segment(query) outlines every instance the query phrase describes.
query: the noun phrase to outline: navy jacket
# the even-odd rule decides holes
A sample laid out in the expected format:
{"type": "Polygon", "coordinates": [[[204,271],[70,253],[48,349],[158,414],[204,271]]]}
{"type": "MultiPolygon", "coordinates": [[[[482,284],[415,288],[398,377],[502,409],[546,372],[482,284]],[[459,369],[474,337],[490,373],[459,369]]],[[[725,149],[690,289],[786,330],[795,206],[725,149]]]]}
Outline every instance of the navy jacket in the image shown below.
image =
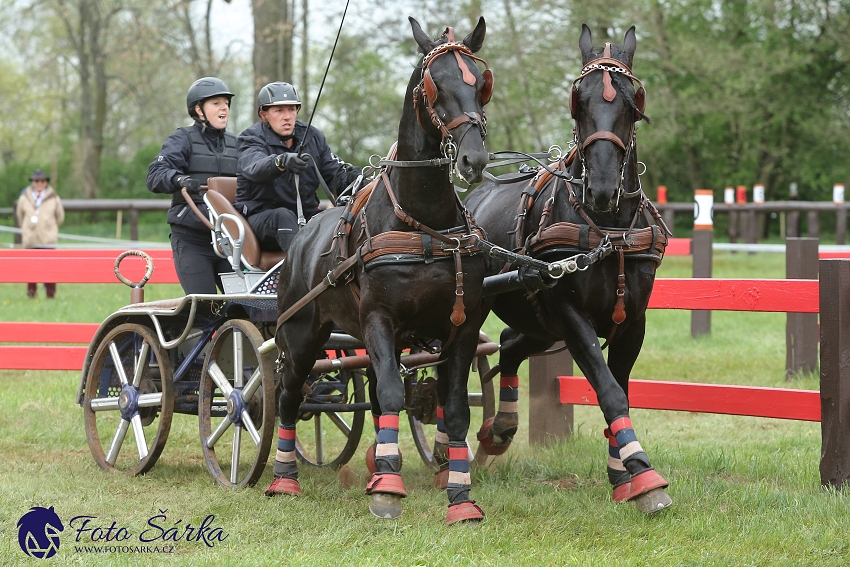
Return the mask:
{"type": "MultiPolygon", "coordinates": [[[[146,180],[147,189],[155,193],[173,195],[180,192],[180,188],[177,184],[177,178],[189,172],[189,163],[192,153],[192,143],[187,133],[179,127],[164,142],[160,152],[150,165],[146,180]]],[[[208,230],[183,201],[182,197],[172,199],[172,206],[167,215],[167,222],[173,226],[177,225],[184,228],[209,234],[208,230]]],[[[225,150],[225,136],[233,138],[233,135],[224,131],[206,127],[196,119],[193,127],[199,131],[210,150],[217,154],[223,154],[225,150]]],[[[194,200],[203,214],[208,212],[202,200],[194,200]]],[[[213,175],[218,172],[208,172],[213,175]]]]}
{"type": "MultiPolygon", "coordinates": [[[[274,165],[275,156],[287,152],[297,152],[307,130],[307,124],[297,119],[295,127],[292,148],[286,147],[278,135],[267,125],[259,121],[243,131],[238,138],[237,146],[238,156],[236,209],[244,215],[250,216],[262,210],[284,207],[297,213],[294,176],[290,171],[282,172],[274,165]]],[[[303,152],[314,159],[325,182],[332,191],[341,191],[358,173],[356,169],[332,153],[322,132],[313,126],[303,152]]],[[[319,212],[319,199],[316,193],[319,185],[316,169],[308,157],[308,166],[300,176],[299,184],[304,214],[307,219],[319,212]]]]}

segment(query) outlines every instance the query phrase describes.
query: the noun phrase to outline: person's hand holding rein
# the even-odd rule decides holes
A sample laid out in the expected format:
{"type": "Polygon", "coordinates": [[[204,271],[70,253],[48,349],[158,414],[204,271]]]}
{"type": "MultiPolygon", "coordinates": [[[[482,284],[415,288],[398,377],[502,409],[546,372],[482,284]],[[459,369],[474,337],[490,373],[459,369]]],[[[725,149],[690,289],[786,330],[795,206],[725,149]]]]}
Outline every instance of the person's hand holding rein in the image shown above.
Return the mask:
{"type": "Polygon", "coordinates": [[[278,169],[282,171],[290,171],[299,176],[304,171],[308,164],[307,160],[299,156],[295,153],[288,153],[279,154],[275,159],[275,164],[278,169]]]}

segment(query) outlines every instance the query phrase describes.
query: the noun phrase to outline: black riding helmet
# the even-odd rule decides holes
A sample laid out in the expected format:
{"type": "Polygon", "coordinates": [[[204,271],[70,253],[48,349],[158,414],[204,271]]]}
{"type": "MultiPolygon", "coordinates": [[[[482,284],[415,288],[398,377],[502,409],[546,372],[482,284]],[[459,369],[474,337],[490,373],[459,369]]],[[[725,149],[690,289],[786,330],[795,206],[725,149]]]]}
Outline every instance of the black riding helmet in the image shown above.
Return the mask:
{"type": "Polygon", "coordinates": [[[258,116],[260,111],[269,106],[288,105],[296,105],[299,111],[301,107],[301,100],[294,86],[288,83],[279,81],[267,84],[259,91],[258,98],[258,116]]]}
{"type": "Polygon", "coordinates": [[[217,96],[224,96],[228,97],[228,103],[235,95],[230,91],[225,83],[216,77],[205,77],[197,80],[191,85],[187,93],[187,107],[189,116],[193,118],[198,118],[194,110],[196,105],[202,105],[205,100],[217,96]]]}

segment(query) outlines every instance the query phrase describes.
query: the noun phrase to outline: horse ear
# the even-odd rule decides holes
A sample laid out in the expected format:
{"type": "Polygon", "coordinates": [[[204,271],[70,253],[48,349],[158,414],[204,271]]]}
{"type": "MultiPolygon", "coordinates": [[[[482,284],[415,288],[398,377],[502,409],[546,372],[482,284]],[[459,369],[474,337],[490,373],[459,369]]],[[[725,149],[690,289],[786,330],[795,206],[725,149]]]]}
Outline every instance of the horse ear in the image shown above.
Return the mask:
{"type": "Polygon", "coordinates": [[[582,55],[583,65],[587,63],[594,58],[594,55],[592,47],[592,40],[591,31],[587,24],[583,22],[582,29],[579,40],[579,47],[582,55]]]}
{"type": "Polygon", "coordinates": [[[626,64],[631,67],[636,48],[636,41],[635,26],[633,25],[626,31],[624,38],[622,56],[626,64]]]}
{"type": "Polygon", "coordinates": [[[422,30],[420,25],[413,17],[409,17],[409,21],[410,21],[414,38],[419,47],[419,51],[423,54],[429,53],[436,45],[424,31],[422,30]]]}
{"type": "Polygon", "coordinates": [[[473,53],[478,52],[483,45],[486,32],[486,24],[482,15],[479,20],[475,28],[463,41],[464,44],[468,46],[473,53]]]}

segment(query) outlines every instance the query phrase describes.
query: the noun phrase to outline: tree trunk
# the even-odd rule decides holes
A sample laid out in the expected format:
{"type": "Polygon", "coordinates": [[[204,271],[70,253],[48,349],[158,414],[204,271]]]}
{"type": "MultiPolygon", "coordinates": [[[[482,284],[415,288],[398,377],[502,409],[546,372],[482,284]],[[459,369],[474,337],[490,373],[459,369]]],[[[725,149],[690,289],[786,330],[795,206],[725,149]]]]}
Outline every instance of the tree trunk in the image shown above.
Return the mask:
{"type": "Polygon", "coordinates": [[[293,82],[293,44],[292,37],[293,23],[292,19],[293,15],[289,0],[252,0],[252,6],[254,25],[254,43],[253,54],[254,82],[255,90],[259,90],[264,85],[274,81],[282,81],[293,82]]]}

